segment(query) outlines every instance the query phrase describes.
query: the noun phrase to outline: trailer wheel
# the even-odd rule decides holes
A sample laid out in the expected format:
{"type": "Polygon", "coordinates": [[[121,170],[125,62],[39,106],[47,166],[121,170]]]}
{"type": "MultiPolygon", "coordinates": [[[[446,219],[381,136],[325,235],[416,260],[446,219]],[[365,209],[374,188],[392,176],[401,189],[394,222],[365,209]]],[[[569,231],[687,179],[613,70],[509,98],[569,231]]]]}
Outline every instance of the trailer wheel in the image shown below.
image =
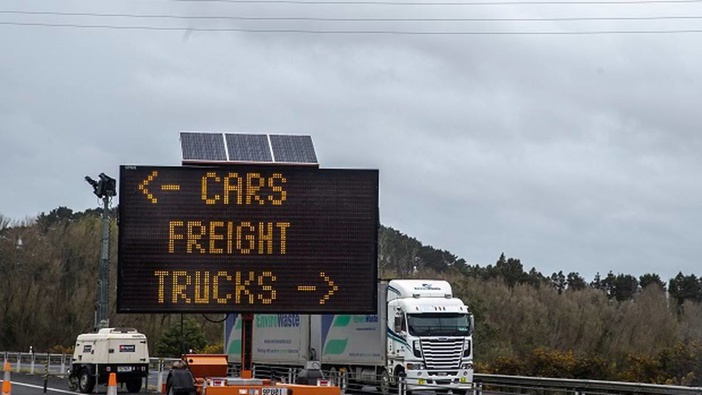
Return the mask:
{"type": "Polygon", "coordinates": [[[87,368],[83,368],[79,374],[78,385],[80,392],[85,393],[90,393],[93,391],[95,384],[95,379],[87,368]]]}
{"type": "Polygon", "coordinates": [[[131,379],[127,381],[126,382],[126,387],[129,393],[137,393],[141,390],[142,384],[142,380],[143,379],[140,378],[136,379],[131,379]]]}

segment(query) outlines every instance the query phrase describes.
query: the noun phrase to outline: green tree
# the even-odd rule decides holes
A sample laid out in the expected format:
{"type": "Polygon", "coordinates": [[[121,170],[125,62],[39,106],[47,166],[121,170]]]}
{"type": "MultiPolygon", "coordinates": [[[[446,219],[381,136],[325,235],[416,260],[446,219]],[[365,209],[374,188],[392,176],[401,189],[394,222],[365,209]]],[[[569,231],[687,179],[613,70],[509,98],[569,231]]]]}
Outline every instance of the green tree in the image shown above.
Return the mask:
{"type": "Polygon", "coordinates": [[[674,298],[677,302],[678,306],[682,306],[685,301],[688,300],[695,302],[702,300],[702,286],[697,277],[693,274],[686,276],[679,272],[677,276],[670,280],[668,289],[670,296],[674,298]]]}
{"type": "Polygon", "coordinates": [[[190,350],[197,352],[206,347],[207,343],[201,327],[197,321],[190,317],[185,317],[182,322],[182,328],[180,322],[176,323],[166,330],[158,341],[156,347],[157,355],[165,357],[178,357],[184,352],[190,352],[190,350]]]}
{"type": "Polygon", "coordinates": [[[550,278],[551,279],[551,283],[553,286],[558,292],[558,294],[560,294],[565,290],[566,286],[566,278],[562,271],[557,272],[559,273],[553,273],[550,278]]]}
{"type": "Polygon", "coordinates": [[[602,288],[610,299],[614,299],[621,302],[622,301],[633,299],[638,291],[639,283],[635,276],[622,274],[615,275],[610,271],[607,276],[602,282],[602,288]]]}
{"type": "Polygon", "coordinates": [[[513,287],[518,284],[526,281],[526,274],[523,270],[523,266],[519,259],[510,258],[506,260],[503,252],[496,263],[496,267],[505,282],[509,287],[513,287]]]}
{"type": "Polygon", "coordinates": [[[584,278],[580,276],[578,272],[570,272],[567,276],[566,281],[568,290],[575,291],[584,289],[588,286],[584,278]]]}
{"type": "Polygon", "coordinates": [[[593,280],[590,284],[590,287],[594,289],[600,290],[604,290],[601,277],[599,272],[597,272],[593,280]]]}
{"type": "Polygon", "coordinates": [[[647,273],[639,277],[639,284],[642,289],[647,287],[650,285],[654,284],[659,286],[661,290],[666,291],[666,284],[661,279],[658,274],[653,273],[647,273]]]}
{"type": "Polygon", "coordinates": [[[535,267],[531,267],[533,268],[525,275],[523,283],[527,284],[535,288],[539,288],[542,284],[548,282],[547,278],[537,271],[535,267]]]}

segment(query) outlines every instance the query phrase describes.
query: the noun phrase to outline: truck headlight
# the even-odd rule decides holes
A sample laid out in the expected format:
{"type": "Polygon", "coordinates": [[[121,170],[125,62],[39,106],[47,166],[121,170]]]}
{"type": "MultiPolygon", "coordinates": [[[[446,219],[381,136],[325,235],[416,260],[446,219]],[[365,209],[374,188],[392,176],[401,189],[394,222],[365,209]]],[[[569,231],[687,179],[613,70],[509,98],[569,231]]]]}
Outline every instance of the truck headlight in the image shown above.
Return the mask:
{"type": "Polygon", "coordinates": [[[415,357],[420,358],[422,357],[421,350],[421,344],[419,340],[414,340],[413,343],[413,353],[415,357]]]}
{"type": "Polygon", "coordinates": [[[421,363],[407,363],[406,366],[407,370],[423,370],[424,368],[424,364],[420,362],[421,363]]]}
{"type": "Polygon", "coordinates": [[[461,369],[470,370],[474,369],[473,368],[473,366],[472,362],[465,362],[461,364],[461,369]]]}

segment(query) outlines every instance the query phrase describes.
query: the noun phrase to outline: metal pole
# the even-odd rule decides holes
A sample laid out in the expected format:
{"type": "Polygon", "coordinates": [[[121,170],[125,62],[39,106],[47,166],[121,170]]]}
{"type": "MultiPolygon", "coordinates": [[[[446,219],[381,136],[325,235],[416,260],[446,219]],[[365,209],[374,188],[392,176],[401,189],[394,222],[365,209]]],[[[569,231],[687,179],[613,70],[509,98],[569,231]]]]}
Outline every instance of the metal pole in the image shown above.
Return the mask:
{"type": "Polygon", "coordinates": [[[158,367],[157,388],[157,392],[163,393],[162,392],[163,382],[163,378],[164,362],[162,359],[159,359],[158,363],[158,367]]]}
{"type": "Polygon", "coordinates": [[[182,351],[181,355],[185,355],[187,353],[186,346],[184,328],[184,315],[182,314],[180,315],[181,321],[180,319],[181,335],[181,351],[182,351]]]}
{"type": "Polygon", "coordinates": [[[406,373],[402,372],[399,377],[398,388],[398,395],[406,395],[407,391],[406,373]]]}
{"type": "Polygon", "coordinates": [[[43,392],[46,393],[47,391],[49,373],[50,355],[51,354],[47,353],[47,359],[44,367],[43,384],[43,392]]]}
{"type": "Polygon", "coordinates": [[[99,297],[98,305],[97,328],[104,328],[109,327],[108,307],[109,303],[109,218],[108,214],[109,210],[109,196],[103,196],[102,231],[102,245],[98,285],[99,297]]]}

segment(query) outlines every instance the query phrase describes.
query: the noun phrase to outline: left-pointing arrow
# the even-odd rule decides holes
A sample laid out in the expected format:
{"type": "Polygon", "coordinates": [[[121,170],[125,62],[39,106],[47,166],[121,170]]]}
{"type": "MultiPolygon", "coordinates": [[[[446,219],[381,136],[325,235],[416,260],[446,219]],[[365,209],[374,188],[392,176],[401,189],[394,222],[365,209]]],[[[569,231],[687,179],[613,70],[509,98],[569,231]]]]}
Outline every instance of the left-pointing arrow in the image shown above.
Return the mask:
{"type": "MultiPolygon", "coordinates": [[[[158,171],[153,171],[143,182],[139,184],[138,188],[147,198],[152,203],[157,204],[158,200],[148,188],[147,190],[147,186],[154,181],[154,180],[158,175],[158,171]]],[[[180,185],[174,184],[165,184],[161,185],[161,191],[180,191],[180,185]]]]}

